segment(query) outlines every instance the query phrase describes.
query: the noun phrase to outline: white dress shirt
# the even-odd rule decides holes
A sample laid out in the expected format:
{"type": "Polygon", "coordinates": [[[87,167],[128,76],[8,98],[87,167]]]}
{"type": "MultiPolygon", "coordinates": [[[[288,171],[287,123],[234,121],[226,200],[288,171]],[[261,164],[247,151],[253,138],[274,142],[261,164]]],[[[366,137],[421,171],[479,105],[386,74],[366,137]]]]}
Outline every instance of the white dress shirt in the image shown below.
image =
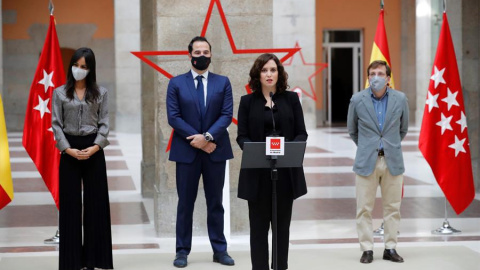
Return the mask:
{"type": "Polygon", "coordinates": [[[200,75],[204,76],[203,77],[202,82],[203,82],[204,90],[204,103],[206,107],[207,101],[207,92],[208,76],[209,72],[208,70],[202,74],[200,74],[196,73],[192,68],[191,72],[194,79],[195,87],[196,89],[197,87],[198,82],[196,78],[196,77],[200,75]]]}

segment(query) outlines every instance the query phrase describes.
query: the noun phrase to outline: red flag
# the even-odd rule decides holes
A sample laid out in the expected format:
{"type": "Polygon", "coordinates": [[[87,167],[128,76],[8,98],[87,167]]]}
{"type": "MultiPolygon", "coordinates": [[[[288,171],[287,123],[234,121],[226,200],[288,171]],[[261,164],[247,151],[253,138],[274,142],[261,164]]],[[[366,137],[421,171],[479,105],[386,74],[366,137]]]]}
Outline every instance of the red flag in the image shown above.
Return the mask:
{"type": "Polygon", "coordinates": [[[56,32],[54,18],[51,14],[49,27],[44,45],[35,74],[31,87],[26,112],[23,134],[23,145],[29,155],[33,161],[51,193],[58,209],[59,205],[58,175],[59,171],[60,152],[55,146],[55,141],[51,125],[51,105],[53,90],[57,87],[65,84],[65,77],[59,44],[56,32]]]}
{"type": "Polygon", "coordinates": [[[427,96],[426,106],[425,106],[419,141],[419,147],[423,155],[429,164],[441,189],[457,214],[463,212],[473,200],[475,195],[474,187],[466,117],[463,97],[454,48],[446,15],[444,11],[442,26],[427,96]]]}

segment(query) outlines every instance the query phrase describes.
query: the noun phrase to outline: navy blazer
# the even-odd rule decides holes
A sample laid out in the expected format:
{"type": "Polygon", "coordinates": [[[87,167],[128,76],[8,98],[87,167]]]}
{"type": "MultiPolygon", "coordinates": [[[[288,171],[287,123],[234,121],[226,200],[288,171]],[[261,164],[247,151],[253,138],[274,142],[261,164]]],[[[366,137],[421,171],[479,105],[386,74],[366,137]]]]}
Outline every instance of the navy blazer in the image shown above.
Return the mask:
{"type": "Polygon", "coordinates": [[[202,118],[193,77],[191,71],[175,77],[169,81],[166,100],[168,123],[174,130],[171,145],[169,160],[184,163],[191,163],[199,152],[203,150],[192,147],[186,137],[196,134],[201,134],[208,132],[212,135],[217,146],[215,150],[209,156],[212,161],[218,162],[233,158],[233,154],[227,129],[232,121],[233,110],[232,88],[228,78],[211,72],[208,75],[207,94],[205,114],[202,118]]]}
{"type": "MultiPolygon", "coordinates": [[[[238,131],[237,142],[242,150],[244,142],[265,142],[266,140],[264,133],[264,121],[265,99],[261,93],[253,93],[241,97],[238,114],[238,131]]],[[[306,141],[308,136],[305,126],[303,112],[297,93],[289,91],[273,95],[273,100],[277,107],[283,135],[286,141],[306,141]]],[[[238,197],[244,199],[254,201],[258,199],[258,185],[260,174],[258,169],[241,169],[239,178],[238,197]]],[[[291,168],[279,169],[279,177],[287,179],[291,182],[293,198],[293,200],[307,193],[307,190],[303,167],[299,168],[291,168]]]]}

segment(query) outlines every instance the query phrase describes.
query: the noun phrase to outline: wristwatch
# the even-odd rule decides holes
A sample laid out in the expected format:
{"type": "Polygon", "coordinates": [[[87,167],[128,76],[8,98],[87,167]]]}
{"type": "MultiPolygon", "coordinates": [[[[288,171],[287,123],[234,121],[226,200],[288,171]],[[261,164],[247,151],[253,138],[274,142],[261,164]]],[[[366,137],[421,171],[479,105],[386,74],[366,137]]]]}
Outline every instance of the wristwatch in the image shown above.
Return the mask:
{"type": "Polygon", "coordinates": [[[213,141],[213,136],[208,132],[203,133],[204,136],[206,141],[211,142],[209,141],[213,141]]]}

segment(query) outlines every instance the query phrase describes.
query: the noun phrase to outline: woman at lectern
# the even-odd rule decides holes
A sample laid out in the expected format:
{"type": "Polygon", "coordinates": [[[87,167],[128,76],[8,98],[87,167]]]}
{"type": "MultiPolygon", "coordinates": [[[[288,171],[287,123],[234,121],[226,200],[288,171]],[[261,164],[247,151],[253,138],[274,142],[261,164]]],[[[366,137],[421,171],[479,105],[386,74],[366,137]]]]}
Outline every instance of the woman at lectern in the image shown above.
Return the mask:
{"type": "Polygon", "coordinates": [[[107,139],[109,131],[108,102],[108,90],[96,84],[96,63],[93,51],[88,48],[80,48],[74,54],[71,59],[68,71],[66,84],[55,89],[52,100],[52,126],[56,141],[56,147],[62,152],[59,166],[60,230],[62,234],[59,251],[59,269],[64,270],[95,269],[113,269],[111,229],[110,213],[105,156],[103,150],[109,143],[107,139]],[[82,196],[82,183],[83,185],[83,199],[82,196]]]}
{"type": "MultiPolygon", "coordinates": [[[[237,142],[242,150],[245,142],[265,142],[268,136],[279,136],[284,137],[286,142],[291,141],[306,141],[308,135],[305,126],[303,113],[299,98],[295,92],[287,91],[288,85],[288,75],[278,58],[272,54],[263,54],[256,59],[250,71],[249,86],[253,93],[241,97],[238,114],[238,127],[237,142]]],[[[272,218],[272,186],[270,174],[270,169],[241,169],[239,178],[238,197],[248,201],[250,229],[250,241],[252,270],[269,270],[269,254],[268,235],[272,218]]],[[[277,191],[277,225],[278,269],[288,269],[289,231],[292,213],[293,200],[307,193],[306,183],[303,168],[279,168],[278,172],[277,191]]]]}

